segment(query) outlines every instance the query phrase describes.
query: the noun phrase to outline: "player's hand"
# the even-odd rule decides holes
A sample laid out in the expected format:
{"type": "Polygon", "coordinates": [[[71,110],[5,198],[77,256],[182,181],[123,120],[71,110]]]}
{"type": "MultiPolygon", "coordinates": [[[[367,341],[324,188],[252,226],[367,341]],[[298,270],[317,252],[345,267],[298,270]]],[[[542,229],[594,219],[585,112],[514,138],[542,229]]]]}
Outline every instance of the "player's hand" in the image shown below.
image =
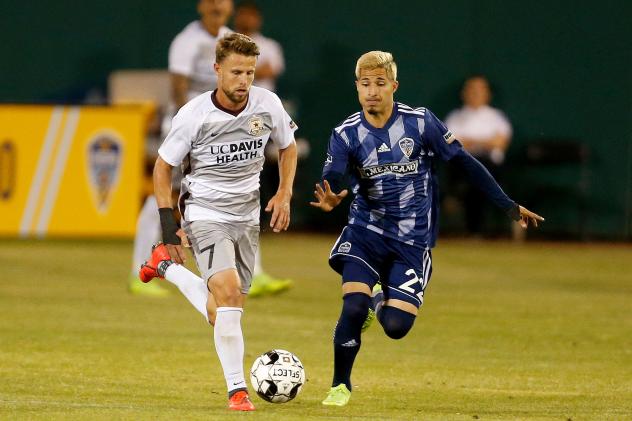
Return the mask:
{"type": "Polygon", "coordinates": [[[518,221],[520,225],[523,229],[527,229],[530,222],[534,227],[538,227],[538,221],[546,221],[543,217],[527,209],[522,206],[519,206],[520,216],[520,220],[518,221]]]}
{"type": "Polygon", "coordinates": [[[265,209],[266,212],[272,212],[270,223],[270,226],[276,234],[282,231],[286,231],[290,223],[290,210],[291,192],[282,191],[278,191],[269,201],[265,209]]]}
{"type": "Polygon", "coordinates": [[[172,261],[179,264],[183,264],[186,260],[185,253],[184,249],[182,245],[169,244],[165,244],[172,261]]]}
{"type": "Polygon", "coordinates": [[[183,230],[182,228],[179,228],[176,234],[180,239],[181,241],[181,245],[186,248],[190,248],[191,247],[190,243],[186,234],[183,230]]]}
{"type": "Polygon", "coordinates": [[[165,244],[171,258],[173,262],[180,264],[186,263],[186,254],[184,248],[189,248],[190,244],[187,236],[181,228],[175,233],[181,239],[181,244],[165,244]]]}
{"type": "Polygon", "coordinates": [[[348,195],[348,191],[346,188],[337,194],[332,191],[330,185],[327,180],[323,180],[324,190],[318,182],[315,186],[316,190],[313,192],[317,200],[316,202],[310,202],[310,205],[319,208],[325,212],[331,211],[334,207],[338,206],[343,199],[348,195]]]}

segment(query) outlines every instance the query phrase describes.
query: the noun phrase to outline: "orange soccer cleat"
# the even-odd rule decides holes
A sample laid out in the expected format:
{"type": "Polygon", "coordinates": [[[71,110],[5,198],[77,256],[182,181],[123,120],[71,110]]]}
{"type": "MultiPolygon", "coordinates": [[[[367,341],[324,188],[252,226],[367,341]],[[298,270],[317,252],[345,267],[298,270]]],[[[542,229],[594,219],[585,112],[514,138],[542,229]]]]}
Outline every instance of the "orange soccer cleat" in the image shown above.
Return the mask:
{"type": "Polygon", "coordinates": [[[139,272],[139,277],[141,281],[145,283],[149,282],[154,278],[164,278],[164,271],[173,263],[167,250],[166,246],[162,243],[158,243],[152,247],[152,253],[150,259],[141,265],[139,272]]]}
{"type": "Polygon", "coordinates": [[[250,400],[248,393],[242,390],[233,394],[229,399],[229,409],[239,411],[252,411],[256,409],[250,400]]]}

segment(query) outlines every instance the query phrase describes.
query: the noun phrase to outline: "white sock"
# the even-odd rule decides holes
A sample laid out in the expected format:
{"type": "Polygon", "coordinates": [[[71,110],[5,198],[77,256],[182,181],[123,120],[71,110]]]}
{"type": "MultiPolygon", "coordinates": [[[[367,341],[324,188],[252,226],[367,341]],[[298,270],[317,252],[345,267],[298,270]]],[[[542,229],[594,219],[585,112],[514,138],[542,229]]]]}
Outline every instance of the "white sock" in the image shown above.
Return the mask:
{"type": "Polygon", "coordinates": [[[243,310],[237,307],[218,307],[214,332],[214,339],[216,351],[218,355],[223,369],[228,391],[230,392],[237,389],[245,389],[247,386],[245,381],[243,368],[244,350],[244,342],[241,327],[241,317],[243,310]]]}
{"type": "Polygon", "coordinates": [[[253,277],[255,277],[260,275],[264,273],[263,270],[262,266],[260,248],[258,247],[255,254],[255,263],[253,271],[253,277]]]}
{"type": "Polygon", "coordinates": [[[182,293],[193,306],[197,310],[201,313],[208,322],[207,306],[208,294],[209,294],[206,283],[203,279],[187,269],[183,266],[175,263],[169,266],[165,272],[165,279],[177,286],[182,293]]]}
{"type": "Polygon", "coordinates": [[[154,195],[147,197],[138,217],[134,242],[134,246],[132,266],[132,272],[136,277],[142,263],[149,259],[151,255],[152,245],[158,242],[161,236],[161,229],[157,203],[154,195]]]}

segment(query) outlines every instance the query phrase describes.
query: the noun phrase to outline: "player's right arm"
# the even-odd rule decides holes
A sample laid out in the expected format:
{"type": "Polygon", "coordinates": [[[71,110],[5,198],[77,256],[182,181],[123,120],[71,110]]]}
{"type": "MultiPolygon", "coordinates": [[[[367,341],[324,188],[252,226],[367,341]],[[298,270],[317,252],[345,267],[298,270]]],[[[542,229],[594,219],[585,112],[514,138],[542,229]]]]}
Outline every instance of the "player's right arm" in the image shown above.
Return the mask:
{"type": "Polygon", "coordinates": [[[316,184],[314,193],[316,200],[309,205],[319,208],[327,213],[340,204],[343,199],[349,194],[347,189],[341,190],[344,178],[347,172],[349,157],[349,147],[341,135],[334,130],[330,138],[327,155],[324,165],[322,175],[322,187],[320,183],[316,184]]]}
{"type": "Polygon", "coordinates": [[[178,234],[179,228],[174,215],[172,200],[172,167],[160,157],[158,157],[155,164],[153,173],[154,191],[158,206],[161,224],[163,242],[167,247],[169,254],[174,262],[181,264],[185,261],[185,253],[181,244],[181,239],[178,234]]]}
{"type": "Polygon", "coordinates": [[[181,239],[178,234],[179,229],[175,219],[172,198],[172,180],[171,176],[173,167],[180,164],[191,149],[192,142],[196,132],[195,122],[191,121],[190,110],[185,107],[173,118],[171,130],[158,151],[159,155],[156,161],[153,173],[154,189],[160,216],[163,242],[166,246],[173,261],[180,264],[185,261],[185,254],[181,244],[181,239]]]}

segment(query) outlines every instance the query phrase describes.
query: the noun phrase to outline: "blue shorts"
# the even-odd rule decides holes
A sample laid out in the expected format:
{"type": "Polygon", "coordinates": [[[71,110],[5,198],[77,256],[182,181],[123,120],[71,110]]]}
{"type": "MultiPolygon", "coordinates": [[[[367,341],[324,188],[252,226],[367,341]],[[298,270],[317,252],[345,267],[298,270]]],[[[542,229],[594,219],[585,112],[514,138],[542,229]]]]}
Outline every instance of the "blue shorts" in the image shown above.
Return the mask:
{"type": "Polygon", "coordinates": [[[419,308],[423,303],[424,292],[432,273],[431,249],[411,245],[383,236],[363,227],[348,225],[343,230],[340,236],[332,248],[329,259],[330,266],[343,277],[343,283],[351,281],[366,283],[371,289],[379,281],[384,291],[385,299],[398,299],[412,304],[419,308]]]}

